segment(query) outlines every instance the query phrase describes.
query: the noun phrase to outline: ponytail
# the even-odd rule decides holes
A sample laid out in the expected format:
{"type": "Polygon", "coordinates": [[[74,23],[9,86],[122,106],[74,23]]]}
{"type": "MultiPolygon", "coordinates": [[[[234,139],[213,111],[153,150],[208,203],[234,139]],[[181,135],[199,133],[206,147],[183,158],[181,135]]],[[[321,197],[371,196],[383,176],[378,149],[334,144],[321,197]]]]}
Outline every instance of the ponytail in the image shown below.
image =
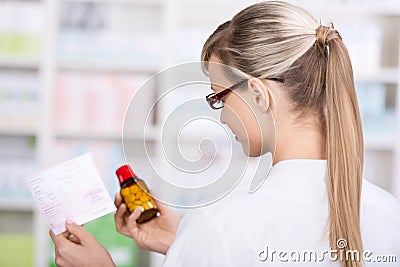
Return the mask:
{"type": "Polygon", "coordinates": [[[360,203],[362,180],[362,174],[364,158],[364,145],[361,121],[356,95],[352,68],[347,50],[338,32],[332,27],[319,26],[317,30],[317,39],[315,45],[327,58],[326,83],[326,154],[328,166],[328,177],[327,184],[329,203],[329,235],[331,248],[339,251],[344,249],[342,265],[346,267],[362,266],[362,257],[363,249],[360,226],[360,203]],[[347,250],[358,251],[359,259],[351,259],[351,254],[347,250]]]}

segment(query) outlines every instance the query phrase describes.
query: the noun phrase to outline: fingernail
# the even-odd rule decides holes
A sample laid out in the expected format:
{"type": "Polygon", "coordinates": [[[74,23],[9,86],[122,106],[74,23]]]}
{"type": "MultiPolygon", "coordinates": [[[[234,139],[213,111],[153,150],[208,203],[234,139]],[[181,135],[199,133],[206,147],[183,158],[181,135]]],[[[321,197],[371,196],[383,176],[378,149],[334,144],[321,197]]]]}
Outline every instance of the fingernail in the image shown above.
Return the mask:
{"type": "Polygon", "coordinates": [[[136,210],[134,211],[135,213],[137,209],[138,210],[141,212],[145,211],[143,210],[145,209],[141,206],[138,207],[134,209],[136,210]]]}
{"type": "Polygon", "coordinates": [[[74,224],[75,222],[70,218],[66,218],[66,223],[69,224],[74,224]]]}

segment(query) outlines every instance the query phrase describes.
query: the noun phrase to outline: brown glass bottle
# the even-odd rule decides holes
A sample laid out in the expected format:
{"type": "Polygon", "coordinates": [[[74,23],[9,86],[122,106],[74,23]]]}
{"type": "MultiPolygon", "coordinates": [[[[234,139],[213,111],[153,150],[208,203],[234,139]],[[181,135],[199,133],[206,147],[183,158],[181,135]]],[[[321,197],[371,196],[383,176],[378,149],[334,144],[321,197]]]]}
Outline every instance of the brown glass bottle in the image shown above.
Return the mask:
{"type": "Polygon", "coordinates": [[[122,197],[124,202],[127,206],[129,212],[132,213],[138,206],[142,211],[140,217],[136,220],[138,224],[139,223],[143,223],[148,221],[157,216],[158,208],[154,200],[151,196],[147,187],[143,180],[139,179],[135,173],[132,170],[129,165],[124,165],[117,169],[116,174],[118,178],[120,185],[121,189],[120,193],[122,197]]]}

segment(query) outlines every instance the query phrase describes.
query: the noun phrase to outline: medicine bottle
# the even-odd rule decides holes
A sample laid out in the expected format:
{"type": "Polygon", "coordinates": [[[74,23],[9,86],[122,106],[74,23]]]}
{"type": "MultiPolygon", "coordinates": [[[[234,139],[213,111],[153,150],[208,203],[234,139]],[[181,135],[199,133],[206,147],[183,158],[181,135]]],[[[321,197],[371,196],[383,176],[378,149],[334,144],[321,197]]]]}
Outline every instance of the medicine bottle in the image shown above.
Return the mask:
{"type": "Polygon", "coordinates": [[[149,193],[149,191],[144,181],[138,178],[136,174],[132,170],[129,165],[124,165],[117,169],[116,174],[118,178],[121,188],[120,193],[130,213],[133,213],[137,207],[141,208],[141,213],[140,217],[135,221],[138,223],[143,223],[148,221],[157,216],[158,208],[154,200],[149,193]]]}

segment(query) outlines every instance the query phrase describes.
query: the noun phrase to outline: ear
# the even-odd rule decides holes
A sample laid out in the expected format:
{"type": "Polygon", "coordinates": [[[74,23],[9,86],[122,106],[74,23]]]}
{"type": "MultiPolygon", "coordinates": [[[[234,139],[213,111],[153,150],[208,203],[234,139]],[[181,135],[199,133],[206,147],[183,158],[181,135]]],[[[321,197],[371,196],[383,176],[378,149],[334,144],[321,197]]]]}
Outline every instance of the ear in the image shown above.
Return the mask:
{"type": "Polygon", "coordinates": [[[253,94],[253,100],[256,105],[260,108],[266,111],[267,111],[270,105],[270,93],[268,87],[264,84],[262,80],[257,78],[250,78],[249,81],[249,88],[250,90],[253,94]]]}

